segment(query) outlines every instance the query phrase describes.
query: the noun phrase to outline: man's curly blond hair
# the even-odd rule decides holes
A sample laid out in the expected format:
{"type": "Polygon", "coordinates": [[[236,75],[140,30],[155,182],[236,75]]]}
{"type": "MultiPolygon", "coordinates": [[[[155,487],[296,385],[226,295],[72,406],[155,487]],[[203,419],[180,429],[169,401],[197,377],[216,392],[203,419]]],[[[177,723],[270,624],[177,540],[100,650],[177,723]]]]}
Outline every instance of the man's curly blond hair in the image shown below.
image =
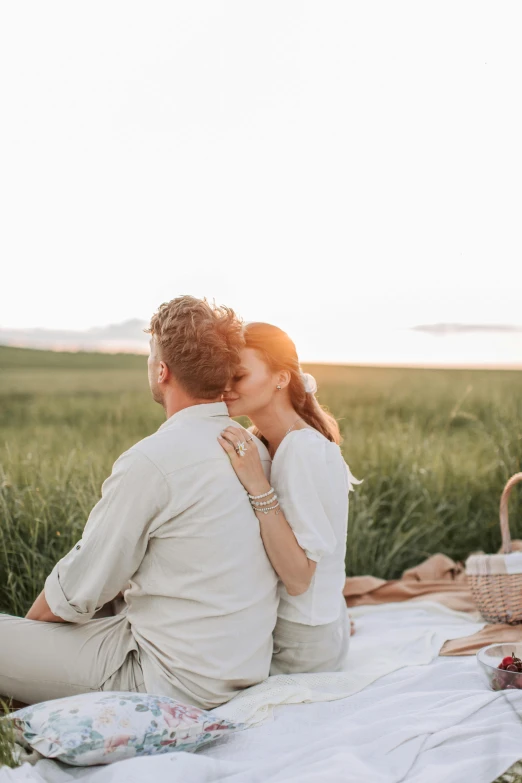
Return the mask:
{"type": "Polygon", "coordinates": [[[207,300],[184,295],[162,304],[152,318],[147,332],[155,337],[160,356],[176,379],[193,398],[214,399],[223,393],[228,382],[236,373],[240,363],[240,352],[244,345],[242,320],[229,307],[212,305],[207,300]]]}

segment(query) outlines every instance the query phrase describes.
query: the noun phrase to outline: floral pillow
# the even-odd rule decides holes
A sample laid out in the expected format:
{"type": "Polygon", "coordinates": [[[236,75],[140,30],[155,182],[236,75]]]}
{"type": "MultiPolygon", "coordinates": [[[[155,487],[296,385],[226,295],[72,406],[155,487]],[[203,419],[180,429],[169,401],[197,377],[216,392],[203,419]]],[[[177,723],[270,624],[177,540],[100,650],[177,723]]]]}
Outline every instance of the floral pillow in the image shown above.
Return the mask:
{"type": "Polygon", "coordinates": [[[168,697],[139,693],[106,691],[83,694],[44,702],[29,706],[10,714],[5,720],[13,720],[16,740],[19,745],[36,750],[44,757],[56,759],[77,766],[106,764],[134,757],[180,751],[193,751],[202,745],[229,732],[245,728],[244,724],[234,723],[199,708],[184,704],[168,697]]]}

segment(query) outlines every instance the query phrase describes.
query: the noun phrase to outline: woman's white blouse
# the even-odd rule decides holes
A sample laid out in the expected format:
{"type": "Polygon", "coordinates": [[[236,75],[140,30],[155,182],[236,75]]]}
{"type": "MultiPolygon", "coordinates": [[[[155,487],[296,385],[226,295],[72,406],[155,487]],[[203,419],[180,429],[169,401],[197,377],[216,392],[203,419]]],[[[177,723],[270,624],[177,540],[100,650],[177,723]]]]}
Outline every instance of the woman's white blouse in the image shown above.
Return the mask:
{"type": "Polygon", "coordinates": [[[334,622],[339,616],[342,604],[341,597],[345,579],[345,563],[348,517],[348,494],[359,481],[353,477],[338,445],[331,442],[315,429],[307,428],[290,432],[282,441],[273,458],[271,472],[271,483],[277,494],[282,510],[298,541],[309,559],[316,561],[317,567],[308,590],[299,596],[290,596],[280,581],[279,585],[279,617],[309,625],[318,625],[334,622]]]}

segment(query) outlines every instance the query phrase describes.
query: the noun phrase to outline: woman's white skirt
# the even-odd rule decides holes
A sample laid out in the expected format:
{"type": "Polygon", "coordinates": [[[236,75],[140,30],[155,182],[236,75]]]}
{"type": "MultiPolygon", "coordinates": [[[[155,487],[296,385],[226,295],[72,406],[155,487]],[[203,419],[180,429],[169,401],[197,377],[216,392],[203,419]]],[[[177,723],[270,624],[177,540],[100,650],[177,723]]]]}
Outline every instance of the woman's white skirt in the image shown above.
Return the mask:
{"type": "Polygon", "coordinates": [[[321,672],[332,672],[342,670],[348,653],[350,638],[350,620],[345,601],[343,596],[340,615],[336,621],[322,625],[312,626],[278,618],[273,634],[274,644],[270,675],[321,672]]]}

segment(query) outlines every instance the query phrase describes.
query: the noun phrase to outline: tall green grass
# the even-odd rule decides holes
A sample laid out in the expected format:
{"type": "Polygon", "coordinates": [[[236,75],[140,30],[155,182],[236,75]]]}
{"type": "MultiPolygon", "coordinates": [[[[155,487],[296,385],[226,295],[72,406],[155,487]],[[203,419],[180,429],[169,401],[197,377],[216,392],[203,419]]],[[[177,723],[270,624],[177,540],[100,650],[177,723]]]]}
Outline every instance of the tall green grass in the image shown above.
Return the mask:
{"type": "MultiPolygon", "coordinates": [[[[343,451],[354,475],[365,480],[350,496],[350,514],[346,566],[348,575],[370,573],[391,579],[434,552],[442,551],[455,559],[464,559],[472,550],[496,551],[500,546],[497,504],[506,479],[520,469],[522,454],[522,375],[517,372],[419,370],[310,366],[319,381],[319,396],[340,421],[343,437],[343,451]]],[[[145,357],[61,354],[0,348],[0,611],[23,615],[27,611],[52,567],[80,536],[88,515],[100,494],[100,486],[118,455],[141,438],[156,430],[165,418],[162,409],[152,401],[148,390],[145,357]]],[[[522,489],[514,495],[510,506],[513,537],[522,536],[522,489]]]]}
{"type": "Polygon", "coordinates": [[[15,738],[14,727],[11,721],[5,717],[9,711],[7,703],[0,699],[0,767],[5,766],[15,768],[18,764],[14,756],[14,744],[15,738]]]}

